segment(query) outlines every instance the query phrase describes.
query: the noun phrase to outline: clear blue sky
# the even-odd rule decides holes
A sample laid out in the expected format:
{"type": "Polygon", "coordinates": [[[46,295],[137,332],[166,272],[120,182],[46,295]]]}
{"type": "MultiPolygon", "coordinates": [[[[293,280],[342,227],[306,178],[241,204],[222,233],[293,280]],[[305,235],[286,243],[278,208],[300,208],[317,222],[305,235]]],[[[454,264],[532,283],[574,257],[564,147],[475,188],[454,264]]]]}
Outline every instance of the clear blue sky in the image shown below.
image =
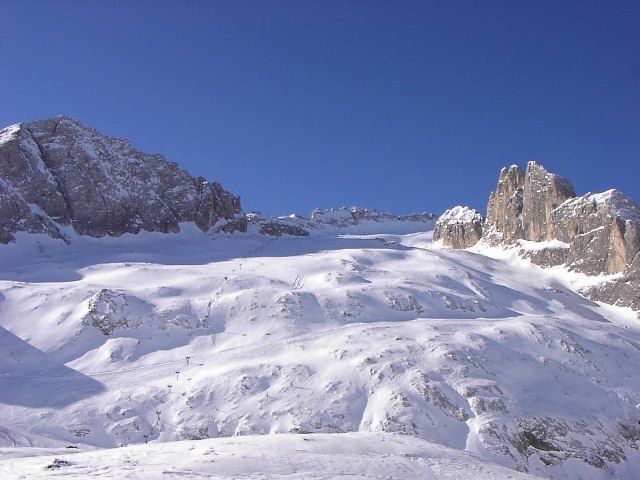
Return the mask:
{"type": "Polygon", "coordinates": [[[275,214],[294,211],[306,214],[316,206],[360,205],[403,212],[422,210],[439,212],[454,204],[469,204],[484,211],[500,167],[533,159],[570,178],[579,193],[616,187],[640,201],[640,1],[536,1],[243,1],[213,2],[45,1],[39,2],[3,0],[0,18],[0,124],[5,125],[66,113],[108,134],[129,138],[139,150],[162,153],[195,174],[218,180],[243,198],[243,207],[275,214]]]}

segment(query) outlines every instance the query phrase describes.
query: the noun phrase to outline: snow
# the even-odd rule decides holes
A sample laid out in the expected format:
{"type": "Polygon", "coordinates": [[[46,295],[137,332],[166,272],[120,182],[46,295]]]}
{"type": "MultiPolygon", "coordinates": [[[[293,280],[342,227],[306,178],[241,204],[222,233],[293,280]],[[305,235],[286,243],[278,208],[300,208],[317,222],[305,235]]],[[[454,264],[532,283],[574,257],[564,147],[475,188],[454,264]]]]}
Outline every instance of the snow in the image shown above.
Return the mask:
{"type": "MultiPolygon", "coordinates": [[[[544,249],[565,249],[570,248],[569,244],[556,239],[538,242],[519,239],[517,243],[512,246],[490,245],[482,241],[470,248],[471,251],[494,259],[503,261],[513,266],[517,266],[530,263],[521,256],[523,251],[535,252],[544,249]]],[[[623,278],[624,273],[590,275],[571,269],[564,264],[543,268],[532,264],[527,266],[550,275],[564,288],[576,292],[586,291],[591,287],[623,278]]],[[[622,316],[630,318],[638,317],[636,313],[627,308],[622,308],[622,316]]],[[[600,303],[601,308],[616,308],[609,305],[600,303]]]]}
{"type": "Polygon", "coordinates": [[[465,478],[471,480],[524,480],[537,478],[493,465],[477,457],[416,438],[384,434],[288,435],[284,434],[176,442],[133,446],[103,451],[77,452],[68,449],[40,450],[37,456],[11,460],[15,450],[10,449],[0,450],[0,477],[4,479],[31,479],[62,475],[66,478],[201,478],[232,479],[249,478],[272,479],[399,479],[420,478],[426,480],[440,480],[465,478]]]}
{"type": "Polygon", "coordinates": [[[461,206],[456,206],[444,212],[438,219],[438,223],[451,224],[466,224],[474,222],[482,222],[483,218],[481,214],[472,208],[461,206]]]}
{"type": "Polygon", "coordinates": [[[20,130],[21,124],[15,124],[4,128],[0,130],[0,144],[5,143],[15,138],[20,130]]]}
{"type": "Polygon", "coordinates": [[[44,468],[59,457],[72,463],[55,471],[93,477],[103,470],[116,479],[131,474],[132,461],[151,479],[160,472],[257,477],[261,467],[274,476],[334,478],[351,474],[369,478],[432,478],[431,468],[443,478],[501,478],[486,462],[553,478],[629,478],[640,465],[639,453],[620,434],[620,425],[636,428],[640,398],[640,326],[633,311],[592,302],[576,293],[564,270],[541,270],[511,253],[478,246],[465,251],[431,249],[432,223],[385,221],[316,230],[308,237],[267,237],[253,233],[208,235],[185,223],[175,236],[146,232],[99,239],[73,235],[71,245],[40,235],[17,234],[17,241],[0,248],[0,445],[51,448],[72,445],[100,450],[80,453],[33,451],[37,457],[0,461],[0,472],[32,478],[52,473],[44,468]],[[555,452],[520,445],[523,434],[537,435],[545,427],[555,452]],[[239,465],[232,462],[243,454],[250,460],[239,465]]]}
{"type": "Polygon", "coordinates": [[[522,240],[518,240],[518,244],[517,246],[521,249],[529,251],[537,251],[545,249],[566,249],[570,248],[570,244],[556,239],[538,242],[525,240],[521,239],[522,240]]]}
{"type": "Polygon", "coordinates": [[[338,228],[349,228],[351,232],[368,233],[379,233],[391,231],[395,233],[407,233],[422,229],[423,230],[435,220],[435,214],[424,212],[398,216],[388,212],[354,206],[325,209],[315,209],[310,216],[310,221],[314,224],[326,229],[331,227],[338,228]]]}
{"type": "Polygon", "coordinates": [[[626,221],[631,221],[635,223],[640,223],[640,205],[634,200],[626,195],[615,189],[611,189],[606,191],[598,193],[588,193],[580,197],[571,198],[567,200],[554,210],[573,208],[578,212],[585,203],[590,203],[608,209],[614,215],[626,221]]]}
{"type": "Polygon", "coordinates": [[[616,215],[625,220],[631,220],[636,222],[640,222],[640,206],[634,200],[615,189],[611,189],[601,193],[588,195],[588,199],[595,202],[600,205],[604,204],[612,207],[616,215]]]}

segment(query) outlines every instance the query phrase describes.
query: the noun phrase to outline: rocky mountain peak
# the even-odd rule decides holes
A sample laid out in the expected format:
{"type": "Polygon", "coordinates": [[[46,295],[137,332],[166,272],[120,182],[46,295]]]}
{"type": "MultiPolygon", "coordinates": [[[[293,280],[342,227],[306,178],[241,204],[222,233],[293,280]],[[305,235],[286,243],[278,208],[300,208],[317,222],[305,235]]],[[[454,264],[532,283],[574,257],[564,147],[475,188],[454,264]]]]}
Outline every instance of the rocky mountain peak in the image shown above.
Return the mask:
{"type": "Polygon", "coordinates": [[[566,200],[576,196],[574,188],[568,180],[558,175],[549,172],[541,165],[532,161],[527,164],[523,188],[521,228],[523,239],[533,241],[542,241],[554,239],[552,211],[566,200]]]}
{"type": "Polygon", "coordinates": [[[491,194],[487,210],[487,230],[491,232],[492,237],[507,244],[514,244],[520,239],[535,241],[549,240],[553,238],[550,219],[552,210],[569,198],[575,197],[575,192],[570,182],[561,176],[549,172],[540,164],[534,161],[529,161],[524,172],[516,165],[501,170],[496,190],[491,194]]]}
{"type": "Polygon", "coordinates": [[[548,171],[537,162],[529,162],[524,171],[516,165],[501,170],[496,188],[490,195],[486,219],[482,226],[475,221],[452,221],[454,211],[458,212],[464,207],[457,207],[444,213],[437,221],[434,236],[442,245],[454,248],[466,248],[480,241],[494,245],[517,246],[522,256],[543,267],[564,265],[572,270],[591,275],[612,275],[616,276],[583,291],[590,298],[606,302],[640,309],[640,206],[633,199],[614,189],[595,194],[589,193],[578,198],[572,185],[567,179],[548,171]]]}
{"type": "Polygon", "coordinates": [[[500,239],[508,243],[514,243],[522,234],[522,227],[521,223],[525,174],[516,164],[510,167],[501,169],[496,189],[491,193],[487,207],[486,224],[494,234],[500,235],[500,239]]]}
{"type": "Polygon", "coordinates": [[[169,162],[161,155],[144,153],[137,150],[126,140],[102,135],[96,130],[68,116],[57,117],[13,125],[0,131],[0,242],[5,243],[13,240],[16,232],[44,233],[57,238],[66,238],[65,231],[70,226],[77,234],[98,237],[107,235],[114,236],[142,231],[178,232],[180,222],[192,222],[205,231],[222,218],[231,218],[242,212],[239,198],[227,191],[217,182],[208,182],[200,177],[193,177],[173,162],[169,162]]]}

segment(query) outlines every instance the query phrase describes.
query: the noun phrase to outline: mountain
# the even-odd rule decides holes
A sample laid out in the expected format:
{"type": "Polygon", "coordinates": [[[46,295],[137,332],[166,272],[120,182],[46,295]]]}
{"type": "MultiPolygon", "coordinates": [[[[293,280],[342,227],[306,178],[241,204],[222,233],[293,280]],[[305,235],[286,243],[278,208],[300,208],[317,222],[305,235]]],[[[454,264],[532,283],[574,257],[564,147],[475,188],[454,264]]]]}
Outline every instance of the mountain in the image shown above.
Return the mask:
{"type": "MultiPolygon", "coordinates": [[[[139,152],[127,140],[106,136],[70,117],[59,116],[54,118],[13,125],[0,130],[0,243],[13,242],[17,232],[41,233],[70,242],[71,232],[94,237],[113,236],[144,231],[170,233],[180,232],[180,223],[193,223],[203,231],[246,231],[249,224],[259,224],[264,235],[304,235],[309,234],[296,218],[276,219],[253,214],[245,217],[240,204],[240,198],[223,189],[219,183],[192,176],[160,155],[139,152]]],[[[301,222],[311,229],[342,222],[380,222],[392,219],[403,221],[435,219],[433,214],[417,214],[399,217],[389,213],[359,208],[344,208],[328,211],[316,210],[311,216],[311,222],[301,222]]]]}
{"type": "Polygon", "coordinates": [[[501,249],[478,252],[430,248],[433,222],[423,232],[381,233],[360,230],[362,225],[311,231],[309,236],[268,237],[257,232],[206,235],[194,226],[174,235],[146,232],[114,238],[77,237],[68,245],[44,235],[24,235],[1,249],[0,324],[5,332],[0,349],[0,415],[4,445],[100,447],[242,435],[300,433],[383,432],[417,437],[478,455],[496,464],[552,478],[629,478],[638,461],[640,384],[636,373],[640,358],[640,333],[634,312],[590,301],[573,291],[566,271],[544,270],[501,249]]]}
{"type": "Polygon", "coordinates": [[[596,239],[586,245],[608,246],[597,268],[629,268],[634,264],[609,258],[612,246],[598,240],[622,224],[625,249],[632,241],[635,204],[615,192],[573,197],[565,181],[538,170],[527,188],[527,174],[513,168],[503,170],[489,217],[461,206],[436,219],[428,213],[400,216],[356,207],[314,211],[310,216],[273,217],[236,210],[205,228],[194,221],[179,222],[179,231],[163,230],[96,236],[46,213],[61,236],[46,230],[9,229],[14,241],[0,245],[0,468],[2,479],[60,474],[84,477],[107,472],[111,475],[186,476],[210,475],[285,478],[360,476],[366,478],[527,478],[525,473],[553,479],[632,479],[640,466],[640,376],[640,325],[633,309],[588,299],[582,292],[623,281],[621,272],[604,277],[586,266],[597,254],[581,246],[581,238],[596,239]],[[539,258],[556,258],[552,267],[539,258]],[[574,237],[554,238],[565,231],[574,237]]]}
{"type": "Polygon", "coordinates": [[[614,189],[598,194],[588,193],[578,198],[570,181],[548,171],[536,162],[529,162],[524,172],[516,164],[501,171],[496,189],[491,193],[487,209],[486,221],[476,210],[459,206],[444,213],[437,221],[433,238],[441,245],[453,248],[468,248],[480,242],[489,245],[499,245],[517,249],[520,255],[543,267],[563,266],[572,271],[587,275],[593,280],[580,291],[591,299],[640,310],[640,205],[629,197],[614,189]]]}
{"type": "Polygon", "coordinates": [[[160,155],[139,152],[126,140],[105,136],[73,119],[65,116],[10,126],[0,131],[0,244],[13,241],[15,232],[45,233],[56,238],[68,239],[68,226],[79,234],[100,237],[107,235],[114,236],[142,231],[177,232],[181,222],[192,222],[205,232],[222,218],[232,218],[241,211],[240,199],[223,189],[219,183],[211,183],[200,177],[194,177],[160,155]]]}

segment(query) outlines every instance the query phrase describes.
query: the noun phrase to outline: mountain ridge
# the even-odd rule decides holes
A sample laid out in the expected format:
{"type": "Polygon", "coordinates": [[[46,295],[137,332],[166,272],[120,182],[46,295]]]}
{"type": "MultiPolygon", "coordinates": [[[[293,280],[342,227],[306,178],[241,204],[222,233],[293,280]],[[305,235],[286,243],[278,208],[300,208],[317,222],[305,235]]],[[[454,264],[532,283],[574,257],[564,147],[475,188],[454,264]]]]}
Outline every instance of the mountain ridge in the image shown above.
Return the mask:
{"type": "Polygon", "coordinates": [[[524,172],[516,164],[501,170],[496,188],[490,195],[486,217],[468,207],[459,206],[445,212],[436,223],[433,239],[445,247],[465,249],[481,243],[518,249],[520,255],[545,268],[560,266],[595,277],[604,275],[609,278],[582,291],[588,298],[612,304],[630,307],[640,312],[640,204],[614,188],[598,194],[588,193],[578,197],[569,180],[549,172],[537,162],[529,162],[524,172]],[[463,217],[455,212],[466,212],[463,217]]]}
{"type": "Polygon", "coordinates": [[[264,235],[308,235],[307,228],[333,227],[369,221],[431,221],[436,216],[427,212],[399,216],[361,207],[317,209],[307,219],[292,217],[274,217],[244,213],[238,196],[227,191],[217,182],[209,182],[202,177],[192,177],[176,163],[168,161],[160,154],[149,154],[137,151],[127,139],[105,135],[69,116],[60,115],[53,118],[15,124],[0,130],[0,244],[13,241],[15,232],[42,233],[69,242],[68,227],[79,234],[97,237],[152,231],[175,233],[180,230],[180,223],[191,222],[204,232],[244,232],[252,225],[259,225],[264,235]]]}
{"type": "Polygon", "coordinates": [[[69,226],[79,234],[100,237],[147,231],[177,232],[181,222],[193,222],[204,232],[222,218],[229,219],[242,212],[240,198],[223,189],[217,181],[210,183],[201,177],[193,177],[159,154],[147,154],[137,151],[127,140],[102,135],[94,129],[66,116],[13,125],[0,131],[0,227],[0,243],[6,243],[13,240],[15,232],[43,233],[65,240],[64,228],[69,226]]]}

